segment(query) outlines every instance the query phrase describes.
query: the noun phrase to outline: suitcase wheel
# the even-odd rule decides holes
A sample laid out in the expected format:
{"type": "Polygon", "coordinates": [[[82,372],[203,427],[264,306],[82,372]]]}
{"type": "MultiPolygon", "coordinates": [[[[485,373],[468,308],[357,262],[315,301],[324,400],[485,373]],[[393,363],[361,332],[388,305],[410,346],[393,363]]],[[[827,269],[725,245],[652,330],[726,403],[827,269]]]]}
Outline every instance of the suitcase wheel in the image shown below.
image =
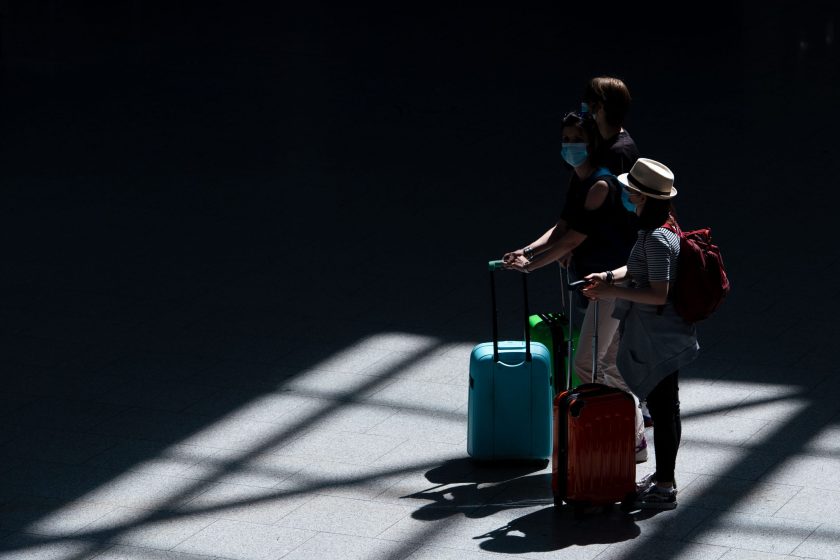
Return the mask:
{"type": "Polygon", "coordinates": [[[623,512],[628,513],[634,510],[634,505],[636,498],[635,492],[629,492],[622,501],[620,505],[620,510],[623,512]]]}

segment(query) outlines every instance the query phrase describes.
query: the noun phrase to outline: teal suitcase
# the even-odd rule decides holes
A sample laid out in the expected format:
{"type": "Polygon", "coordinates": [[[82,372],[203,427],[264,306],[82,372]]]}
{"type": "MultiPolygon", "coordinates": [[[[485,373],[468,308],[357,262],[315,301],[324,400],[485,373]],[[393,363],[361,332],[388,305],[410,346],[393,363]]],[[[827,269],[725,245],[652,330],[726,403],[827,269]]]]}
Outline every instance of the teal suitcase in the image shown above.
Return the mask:
{"type": "Polygon", "coordinates": [[[528,325],[527,275],[523,274],[524,320],[525,340],[499,341],[494,272],[502,267],[499,261],[491,261],[490,266],[491,292],[493,307],[493,341],[481,343],[474,347],[470,358],[469,375],[467,452],[475,460],[523,460],[548,462],[552,452],[552,419],[553,389],[551,379],[551,357],[549,349],[542,343],[531,341],[528,325]]]}

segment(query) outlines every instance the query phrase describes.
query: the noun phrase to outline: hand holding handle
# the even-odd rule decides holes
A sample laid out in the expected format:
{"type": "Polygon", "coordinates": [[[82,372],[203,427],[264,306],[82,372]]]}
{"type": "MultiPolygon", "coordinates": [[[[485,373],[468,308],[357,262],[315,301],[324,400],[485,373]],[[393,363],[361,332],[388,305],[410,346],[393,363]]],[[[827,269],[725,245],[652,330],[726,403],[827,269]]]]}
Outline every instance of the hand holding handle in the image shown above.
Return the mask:
{"type": "MultiPolygon", "coordinates": [[[[490,275],[492,306],[492,326],[494,353],[494,361],[499,362],[498,339],[498,313],[496,299],[495,277],[494,273],[498,270],[504,269],[504,262],[501,260],[493,260],[488,262],[488,267],[490,275]]],[[[529,326],[529,308],[527,284],[527,275],[522,275],[523,281],[523,298],[524,304],[523,308],[526,361],[531,362],[531,342],[529,326]]]]}

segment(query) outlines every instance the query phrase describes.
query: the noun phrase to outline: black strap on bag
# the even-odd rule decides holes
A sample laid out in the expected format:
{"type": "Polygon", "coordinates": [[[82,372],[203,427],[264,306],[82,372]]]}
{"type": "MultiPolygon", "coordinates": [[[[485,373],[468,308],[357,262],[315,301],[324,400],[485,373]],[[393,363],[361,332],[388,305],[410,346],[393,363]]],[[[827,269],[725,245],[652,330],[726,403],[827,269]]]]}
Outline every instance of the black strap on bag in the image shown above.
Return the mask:
{"type": "MultiPolygon", "coordinates": [[[[495,277],[495,272],[503,268],[503,261],[497,260],[495,261],[489,261],[488,265],[490,276],[492,307],[492,329],[494,356],[494,362],[499,362],[499,353],[498,344],[499,340],[498,321],[498,312],[496,296],[495,277]]],[[[529,325],[529,307],[527,283],[527,274],[523,273],[522,275],[523,297],[524,325],[526,349],[526,354],[525,358],[527,362],[532,361],[531,348],[531,341],[529,325]]]]}

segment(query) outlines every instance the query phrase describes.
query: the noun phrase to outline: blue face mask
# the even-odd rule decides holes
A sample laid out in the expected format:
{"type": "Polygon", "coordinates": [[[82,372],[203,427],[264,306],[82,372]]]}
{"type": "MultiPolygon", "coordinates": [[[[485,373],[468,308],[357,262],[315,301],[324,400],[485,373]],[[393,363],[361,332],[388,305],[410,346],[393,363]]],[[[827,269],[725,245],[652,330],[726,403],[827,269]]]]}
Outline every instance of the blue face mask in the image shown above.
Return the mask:
{"type": "Polygon", "coordinates": [[[631,202],[629,198],[629,194],[626,189],[622,188],[621,191],[621,198],[623,206],[630,212],[635,213],[636,209],[636,205],[631,202]]]}
{"type": "Polygon", "coordinates": [[[562,145],[561,154],[564,160],[573,167],[577,167],[583,164],[587,158],[587,148],[585,143],[563,143],[562,145]]]}

